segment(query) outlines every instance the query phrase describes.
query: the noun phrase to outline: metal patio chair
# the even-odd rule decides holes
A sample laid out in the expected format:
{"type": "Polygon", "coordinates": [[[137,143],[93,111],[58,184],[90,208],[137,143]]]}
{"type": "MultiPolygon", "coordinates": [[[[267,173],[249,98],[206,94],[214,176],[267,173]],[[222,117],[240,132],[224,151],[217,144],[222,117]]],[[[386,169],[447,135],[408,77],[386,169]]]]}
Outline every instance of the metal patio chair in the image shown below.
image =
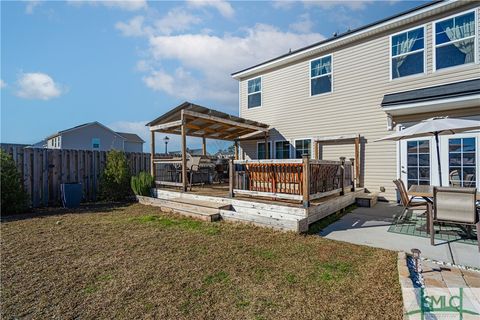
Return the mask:
{"type": "Polygon", "coordinates": [[[434,187],[434,203],[428,205],[428,213],[430,217],[429,221],[431,233],[430,233],[431,245],[434,245],[434,238],[435,232],[433,228],[434,223],[445,223],[463,225],[469,226],[470,228],[474,225],[476,226],[478,246],[480,252],[480,222],[478,209],[476,205],[476,188],[444,187],[434,187]]]}
{"type": "Polygon", "coordinates": [[[419,198],[415,197],[409,197],[405,185],[401,179],[397,179],[393,181],[399,191],[401,203],[404,208],[404,209],[401,214],[402,218],[408,210],[419,209],[425,209],[426,212],[427,210],[427,201],[423,200],[419,200],[419,198]]]}

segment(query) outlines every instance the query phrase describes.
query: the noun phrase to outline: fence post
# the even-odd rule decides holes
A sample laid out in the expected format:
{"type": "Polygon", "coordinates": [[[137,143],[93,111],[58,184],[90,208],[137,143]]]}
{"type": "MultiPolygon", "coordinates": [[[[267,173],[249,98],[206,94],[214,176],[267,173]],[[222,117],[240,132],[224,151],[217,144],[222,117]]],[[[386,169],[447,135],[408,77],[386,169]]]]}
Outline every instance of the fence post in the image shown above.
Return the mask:
{"type": "Polygon", "coordinates": [[[352,183],[351,191],[354,192],[355,190],[355,179],[356,181],[354,174],[355,176],[355,159],[353,158],[348,159],[351,161],[351,185],[352,183]]]}
{"type": "Polygon", "coordinates": [[[310,171],[309,156],[307,155],[303,155],[303,176],[302,174],[303,179],[302,183],[303,189],[303,206],[304,208],[308,208],[310,204],[309,202],[310,188],[310,171]]]}
{"type": "Polygon", "coordinates": [[[341,193],[339,194],[344,195],[345,193],[345,187],[344,183],[345,179],[345,157],[340,157],[341,164],[340,168],[341,172],[341,183],[340,181],[341,189],[341,193]]]}
{"type": "Polygon", "coordinates": [[[235,167],[234,160],[232,157],[229,162],[229,197],[232,198],[234,197],[235,179],[235,167]]]}

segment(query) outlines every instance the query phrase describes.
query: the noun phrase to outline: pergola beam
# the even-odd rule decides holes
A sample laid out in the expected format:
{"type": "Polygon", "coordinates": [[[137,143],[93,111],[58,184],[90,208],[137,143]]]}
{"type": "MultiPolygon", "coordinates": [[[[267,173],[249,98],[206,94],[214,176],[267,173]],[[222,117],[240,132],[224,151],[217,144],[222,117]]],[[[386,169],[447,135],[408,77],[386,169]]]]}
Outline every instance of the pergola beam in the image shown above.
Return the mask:
{"type": "Polygon", "coordinates": [[[179,120],[167,123],[157,125],[153,126],[150,127],[150,131],[159,131],[167,129],[181,126],[183,122],[182,118],[181,120],[179,120]]]}
{"type": "Polygon", "coordinates": [[[232,126],[237,127],[247,128],[252,130],[256,130],[266,132],[268,131],[268,128],[265,128],[248,124],[238,122],[228,119],[226,119],[215,116],[205,114],[189,110],[181,110],[183,111],[185,115],[190,116],[196,118],[200,118],[213,121],[213,122],[222,123],[232,126]]]}

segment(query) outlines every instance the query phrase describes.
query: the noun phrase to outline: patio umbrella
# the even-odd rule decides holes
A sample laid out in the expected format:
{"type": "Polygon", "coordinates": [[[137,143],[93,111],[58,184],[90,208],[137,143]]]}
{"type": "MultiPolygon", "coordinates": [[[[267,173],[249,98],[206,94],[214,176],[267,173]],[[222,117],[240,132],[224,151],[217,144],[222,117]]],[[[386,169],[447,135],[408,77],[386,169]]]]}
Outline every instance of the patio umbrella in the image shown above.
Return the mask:
{"type": "Polygon", "coordinates": [[[480,129],[480,121],[450,118],[446,117],[435,117],[423,121],[406,129],[387,136],[376,141],[390,140],[395,141],[419,137],[431,136],[435,136],[438,165],[439,171],[440,185],[442,185],[442,180],[439,144],[439,135],[448,135],[465,132],[471,130],[480,129]]]}

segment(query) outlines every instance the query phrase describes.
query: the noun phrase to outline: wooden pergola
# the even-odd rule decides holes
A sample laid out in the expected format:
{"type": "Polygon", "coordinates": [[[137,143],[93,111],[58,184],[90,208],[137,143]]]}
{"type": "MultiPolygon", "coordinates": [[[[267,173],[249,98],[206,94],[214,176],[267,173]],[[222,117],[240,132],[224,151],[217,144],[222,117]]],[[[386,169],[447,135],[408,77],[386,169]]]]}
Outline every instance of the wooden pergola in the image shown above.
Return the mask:
{"type": "Polygon", "coordinates": [[[202,146],[203,154],[206,155],[206,138],[211,139],[231,141],[235,141],[235,159],[238,159],[238,141],[262,134],[267,143],[269,126],[265,124],[221,112],[188,102],[185,102],[147,124],[151,133],[151,173],[154,177],[155,133],[157,132],[181,135],[182,167],[182,190],[187,191],[187,160],[186,156],[187,152],[186,139],[187,136],[202,138],[202,146]]]}

